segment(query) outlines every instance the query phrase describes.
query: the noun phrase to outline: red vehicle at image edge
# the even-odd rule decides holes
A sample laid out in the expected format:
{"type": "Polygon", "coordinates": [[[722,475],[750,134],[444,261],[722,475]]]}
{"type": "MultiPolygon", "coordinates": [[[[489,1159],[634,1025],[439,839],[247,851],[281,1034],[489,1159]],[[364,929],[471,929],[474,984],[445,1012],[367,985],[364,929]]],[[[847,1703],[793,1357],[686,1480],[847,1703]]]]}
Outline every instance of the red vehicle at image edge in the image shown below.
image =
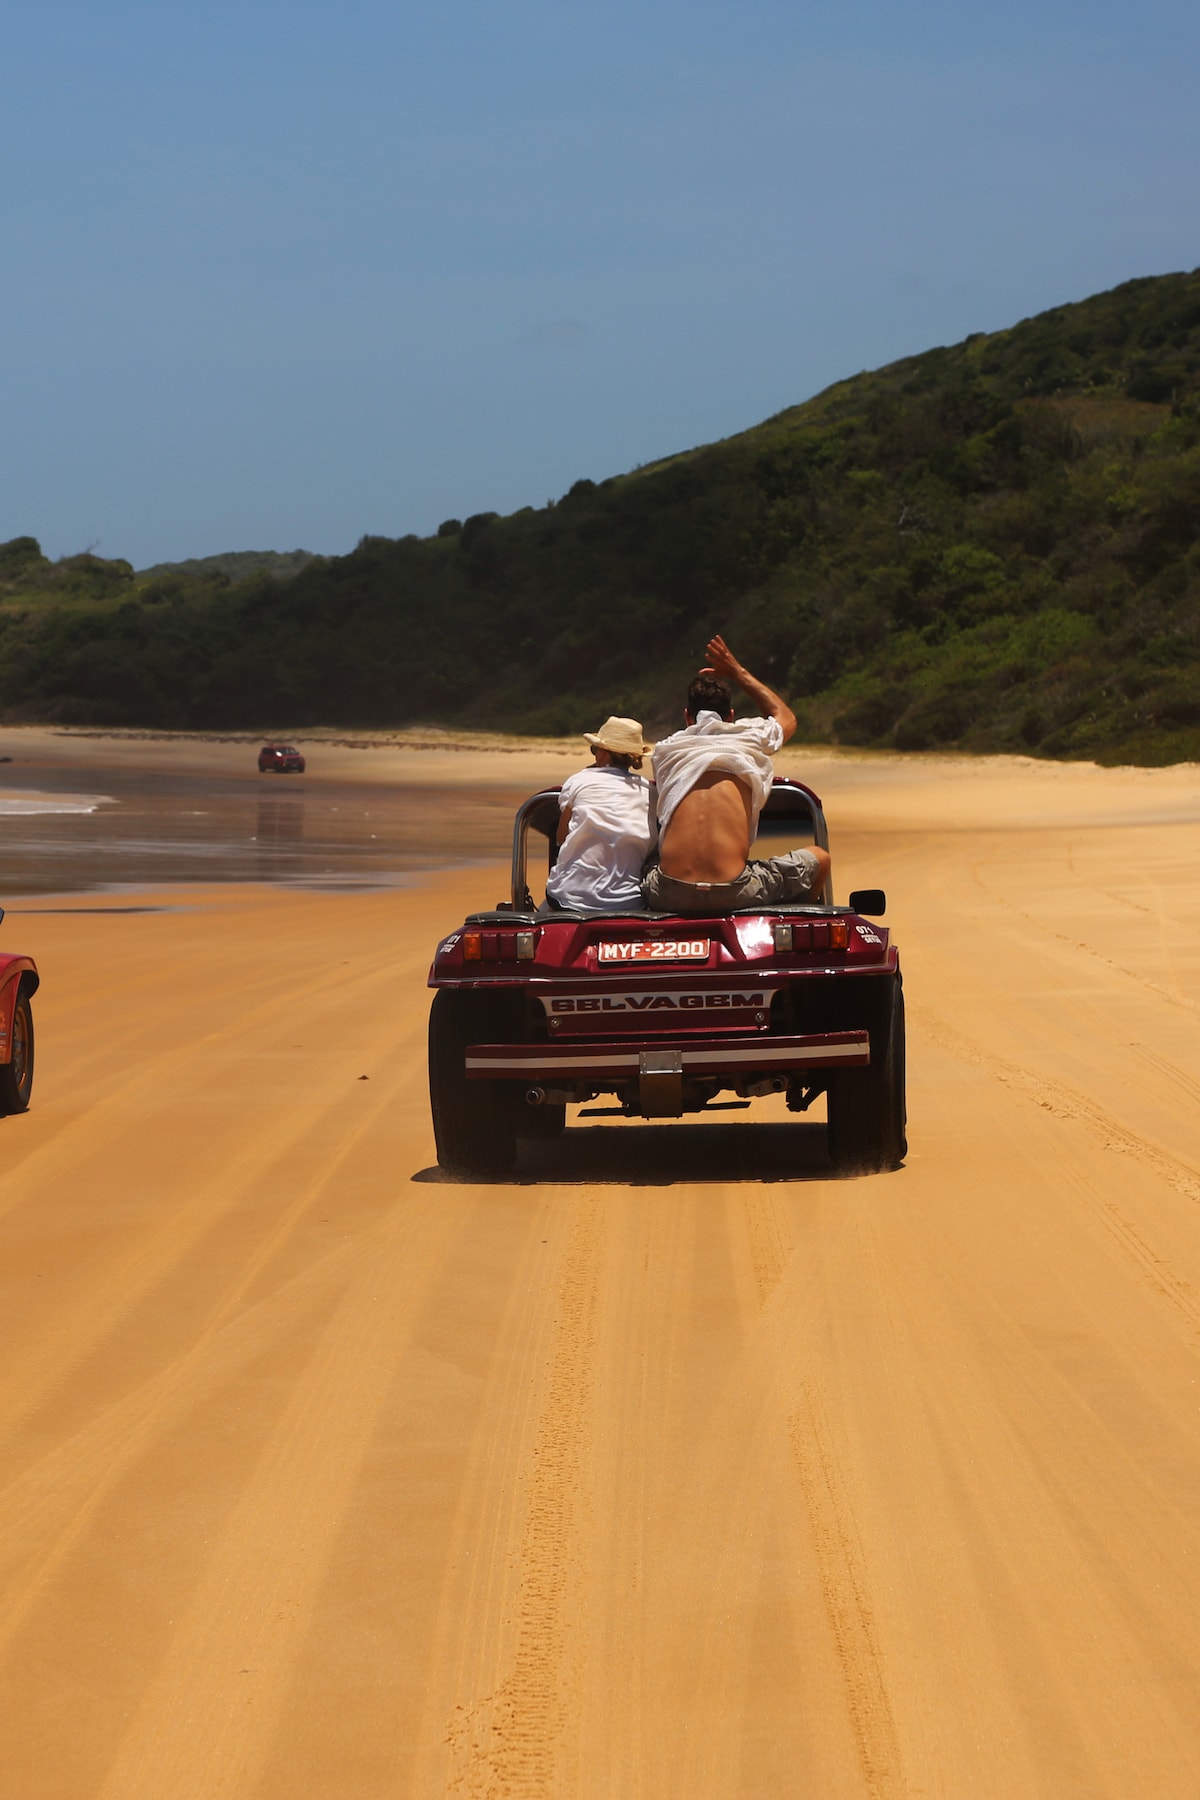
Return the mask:
{"type": "MultiPolygon", "coordinates": [[[[471,916],[438,945],[428,982],[436,990],[429,1019],[429,1086],[438,1162],[462,1177],[495,1177],[513,1170],[521,1138],[555,1138],[566,1126],[566,1106],[612,1093],[628,1116],[665,1119],[699,1111],[725,1089],[743,1097],[782,1092],[789,1110],[803,1114],[819,1095],[825,1095],[830,1162],[843,1173],[897,1168],[906,1153],[904,1010],[899,959],[887,928],[873,923],[887,908],[881,890],[852,892],[847,906],[834,906],[830,887],[815,905],[762,904],[709,918],[639,913],[537,912],[526,882],[529,833],[545,838],[550,867],[557,853],[558,789],[546,789],[519,808],[514,831],[511,899],[471,916]]],[[[790,834],[829,848],[821,800],[801,782],[777,777],[763,811],[759,835],[790,834]]]]}
{"type": "MultiPolygon", "coordinates": [[[[0,1116],[21,1113],[28,1109],[32,1089],[34,1065],[34,1038],[31,1000],[39,985],[39,977],[33,959],[24,954],[0,953],[0,1116]]],[[[0,907],[0,921],[5,916],[0,907]]]]}

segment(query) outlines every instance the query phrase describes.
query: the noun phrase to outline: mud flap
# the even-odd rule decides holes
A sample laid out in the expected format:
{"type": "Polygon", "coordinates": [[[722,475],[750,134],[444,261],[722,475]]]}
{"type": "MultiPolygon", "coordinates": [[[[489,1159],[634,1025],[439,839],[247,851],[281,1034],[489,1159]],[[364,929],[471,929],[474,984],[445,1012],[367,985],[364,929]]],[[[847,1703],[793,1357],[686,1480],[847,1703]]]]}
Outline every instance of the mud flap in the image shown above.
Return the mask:
{"type": "Polygon", "coordinates": [[[639,1057],[639,1109],[642,1116],[649,1118],[679,1118],[683,1112],[683,1088],[682,1083],[683,1061],[682,1050],[642,1051],[639,1057]]]}

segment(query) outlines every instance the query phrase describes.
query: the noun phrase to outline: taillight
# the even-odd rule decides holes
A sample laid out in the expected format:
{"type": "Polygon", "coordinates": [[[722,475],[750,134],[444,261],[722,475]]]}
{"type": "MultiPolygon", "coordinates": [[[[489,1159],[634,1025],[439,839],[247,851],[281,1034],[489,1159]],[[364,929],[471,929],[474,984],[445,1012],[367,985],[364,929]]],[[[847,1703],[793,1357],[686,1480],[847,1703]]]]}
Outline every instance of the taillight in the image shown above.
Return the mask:
{"type": "Polygon", "coordinates": [[[469,930],[462,933],[461,941],[463,961],[484,962],[532,960],[536,957],[537,931],[512,932],[508,931],[469,930]]]}
{"type": "Polygon", "coordinates": [[[775,921],[772,926],[774,948],[777,953],[816,951],[829,949],[845,951],[849,944],[849,922],[843,918],[828,920],[807,920],[775,921]]]}

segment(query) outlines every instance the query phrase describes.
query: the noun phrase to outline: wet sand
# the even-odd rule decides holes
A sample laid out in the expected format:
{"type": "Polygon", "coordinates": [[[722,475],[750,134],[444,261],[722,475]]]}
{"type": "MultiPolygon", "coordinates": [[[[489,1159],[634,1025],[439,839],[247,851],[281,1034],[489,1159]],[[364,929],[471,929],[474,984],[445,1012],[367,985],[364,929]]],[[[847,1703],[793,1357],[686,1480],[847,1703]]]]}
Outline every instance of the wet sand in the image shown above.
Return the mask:
{"type": "Polygon", "coordinates": [[[546,781],[557,782],[582,760],[575,745],[517,747],[495,738],[430,740],[428,735],[348,740],[331,735],[299,740],[309,763],[303,776],[258,773],[258,737],[7,729],[0,743],[0,896],[6,897],[196,881],[278,882],[320,887],[397,885],[417,872],[491,860],[508,854],[512,814],[518,802],[546,781]],[[472,769],[464,782],[464,756],[472,769]]]}
{"type": "MultiPolygon", "coordinates": [[[[458,1186],[437,1176],[424,1092],[425,973],[435,938],[505,886],[503,862],[358,893],[196,882],[141,894],[142,914],[93,893],[11,916],[0,940],[40,958],[34,1108],[0,1124],[0,1678],[4,1791],[25,1800],[383,1800],[383,1796],[714,1796],[1191,1798],[1200,1777],[1200,773],[830,757],[805,762],[831,816],[836,886],[885,885],[904,962],[910,1021],[910,1157],[902,1172],[847,1182],[830,1178],[820,1124],[790,1120],[777,1100],[696,1123],[575,1122],[559,1144],[533,1147],[513,1182],[458,1186]]],[[[492,781],[487,759],[433,750],[458,757],[459,781],[492,781]]]]}
{"type": "MultiPolygon", "coordinates": [[[[308,758],[304,776],[257,773],[258,736],[8,728],[0,733],[0,898],[192,881],[279,882],[321,887],[394,885],[426,871],[508,858],[513,809],[534,790],[560,782],[588,759],[580,740],[521,740],[427,731],[349,736],[330,731],[292,739],[308,758]]],[[[1070,823],[1081,805],[1096,825],[1200,820],[1200,774],[1194,766],[1162,771],[1071,766],[1070,772],[1032,759],[875,756],[789,746],[776,761],[781,773],[809,781],[825,799],[836,829],[862,823],[874,832],[915,832],[985,818],[998,828],[1038,830],[1070,823]]]]}

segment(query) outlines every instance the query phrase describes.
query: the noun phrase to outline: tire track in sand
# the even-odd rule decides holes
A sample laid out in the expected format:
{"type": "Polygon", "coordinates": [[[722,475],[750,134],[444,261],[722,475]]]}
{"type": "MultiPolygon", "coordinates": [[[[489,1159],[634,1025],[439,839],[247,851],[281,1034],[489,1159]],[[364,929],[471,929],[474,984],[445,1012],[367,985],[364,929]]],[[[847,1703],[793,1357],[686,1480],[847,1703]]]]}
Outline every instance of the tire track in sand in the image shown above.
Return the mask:
{"type": "Polygon", "coordinates": [[[900,1800],[907,1792],[901,1761],[899,1740],[886,1686],[862,1553],[850,1503],[819,1394],[812,1381],[801,1383],[805,1404],[790,1420],[790,1438],[811,1525],[825,1604],[843,1675],[850,1718],[861,1761],[866,1790],[873,1800],[900,1800]]]}
{"type": "Polygon", "coordinates": [[[1192,1201],[1200,1202],[1200,1171],[1120,1124],[1107,1110],[1069,1085],[1012,1062],[988,1050],[927,1009],[909,1006],[909,1017],[918,1021],[925,1036],[955,1057],[991,1072],[1002,1084],[1019,1093],[1053,1116],[1078,1122],[1098,1136],[1107,1150],[1131,1157],[1155,1173],[1175,1191],[1192,1201]]]}
{"type": "MultiPolygon", "coordinates": [[[[5,1168],[5,1191],[0,1200],[0,1216],[39,1202],[42,1191],[102,1156],[118,1156],[131,1124],[145,1126],[158,1093],[187,1092],[197,1069],[223,1069],[229,1046],[244,1048],[256,1041],[256,1034],[288,1022],[297,1006],[296,987],[272,982],[270,996],[219,1026],[152,1052],[123,1058],[119,1054],[162,1031],[160,1014],[150,1028],[140,1024],[110,1039],[105,1061],[106,1073],[93,1081],[83,1109],[61,1121],[54,1133],[27,1149],[5,1168]]],[[[304,1004],[313,1023],[333,1009],[344,1010],[379,993],[382,969],[375,966],[351,979],[339,968],[305,981],[304,1004]]],[[[268,1048],[276,1041],[269,1036],[263,1040],[268,1048]]],[[[401,972],[409,965],[394,964],[401,972]]]]}
{"type": "Polygon", "coordinates": [[[785,1216],[773,1194],[751,1190],[745,1195],[744,1214],[747,1246],[760,1306],[765,1307],[783,1275],[794,1249],[785,1216]]]}
{"type": "MultiPolygon", "coordinates": [[[[1168,1153],[1119,1124],[1102,1106],[1074,1089],[1009,1062],[964,1036],[935,1014],[920,1014],[923,1034],[951,1054],[990,1073],[1002,1086],[1054,1117],[1084,1126],[1108,1152],[1129,1157],[1187,1200],[1200,1203],[1200,1175],[1168,1153]]],[[[1181,1319],[1193,1341],[1200,1336],[1200,1300],[1193,1285],[1182,1277],[1113,1199],[1103,1192],[1070,1160],[1063,1171],[1067,1182],[1081,1195],[1133,1267],[1139,1279],[1181,1319]]]]}
{"type": "Polygon", "coordinates": [[[600,1199],[583,1199],[563,1267],[558,1296],[558,1322],[547,1396],[535,1443],[517,1597],[518,1622],[512,1671],[492,1695],[451,1718],[448,1737],[455,1768],[449,1791],[471,1796],[471,1800],[555,1800],[576,1790],[570,1736],[573,1703],[581,1690],[579,1610],[581,1603],[584,1547],[588,1526],[586,1489],[591,1447],[595,1348],[603,1225],[600,1199]]]}
{"type": "Polygon", "coordinates": [[[346,1527],[361,1471],[383,1408],[460,1224],[457,1213],[425,1209],[415,1232],[403,1216],[391,1221],[384,1245],[346,1290],[315,1343],[311,1357],[265,1442],[256,1468],[220,1528],[198,1585],[126,1730],[97,1800],[209,1800],[216,1794],[247,1796],[255,1793],[338,1539],[346,1527]]]}
{"type": "MultiPolygon", "coordinates": [[[[173,1207],[139,1237],[119,1246],[109,1266],[74,1310],[69,1334],[57,1329],[48,1341],[30,1341],[25,1361],[7,1364],[0,1382],[1,1432],[11,1435],[132,1312],[136,1305],[187,1260],[197,1244],[264,1182],[271,1170],[326,1122],[343,1112],[344,1095],[328,1088],[320,1094],[298,1095],[294,1104],[270,1114],[259,1129],[230,1144],[224,1159],[199,1176],[183,1169],[173,1207]]],[[[407,1066],[373,1101],[366,1118],[315,1163],[305,1187],[308,1206],[371,1119],[376,1119],[412,1079],[407,1066]]],[[[400,1033],[387,1017],[359,1047],[360,1053],[378,1062],[393,1048],[400,1033]]],[[[86,1164],[87,1156],[72,1139],[69,1162],[64,1131],[55,1146],[64,1166],[53,1174],[60,1180],[86,1164]]],[[[176,1068],[186,1071],[193,1048],[184,1047],[170,1059],[170,1078],[177,1079],[176,1068]]],[[[131,1079],[129,1087],[151,1091],[158,1076],[151,1069],[131,1079]]],[[[291,1204],[282,1222],[285,1233],[291,1218],[305,1209],[291,1204]]],[[[114,1134],[133,1130],[127,1117],[111,1126],[114,1134]]],[[[239,1277],[232,1283],[234,1300],[246,1289],[239,1277]]],[[[269,1228],[267,1244],[278,1240],[279,1225],[269,1228]]],[[[279,1010],[274,1006],[262,1008],[259,1020],[279,1010]]],[[[42,1170],[44,1183],[53,1178],[42,1170]]]]}
{"type": "MultiPolygon", "coordinates": [[[[213,1357],[222,1338],[241,1342],[241,1332],[229,1333],[255,1284],[296,1225],[395,1101],[405,1082],[402,1077],[379,1094],[371,1108],[341,1140],[331,1156],[315,1164],[304,1187],[244,1265],[183,1354],[108,1407],[83,1428],[0,1490],[0,1646],[9,1640],[53,1572],[85,1532],[93,1516],[158,1429],[164,1412],[184,1405],[197,1382],[212,1378],[223,1359],[213,1357]],[[11,1593],[13,1555],[9,1545],[21,1544],[19,1591],[11,1593]],[[30,1553],[29,1533],[36,1521],[41,1542],[35,1556],[30,1553]]],[[[434,1206],[407,1207],[403,1220],[389,1215],[358,1245],[334,1251],[281,1292],[272,1294],[256,1311],[288,1319],[314,1287],[348,1285],[363,1254],[374,1255],[401,1230],[422,1231],[434,1206]]],[[[258,1324],[258,1332],[269,1333],[270,1327],[258,1324]]]]}

